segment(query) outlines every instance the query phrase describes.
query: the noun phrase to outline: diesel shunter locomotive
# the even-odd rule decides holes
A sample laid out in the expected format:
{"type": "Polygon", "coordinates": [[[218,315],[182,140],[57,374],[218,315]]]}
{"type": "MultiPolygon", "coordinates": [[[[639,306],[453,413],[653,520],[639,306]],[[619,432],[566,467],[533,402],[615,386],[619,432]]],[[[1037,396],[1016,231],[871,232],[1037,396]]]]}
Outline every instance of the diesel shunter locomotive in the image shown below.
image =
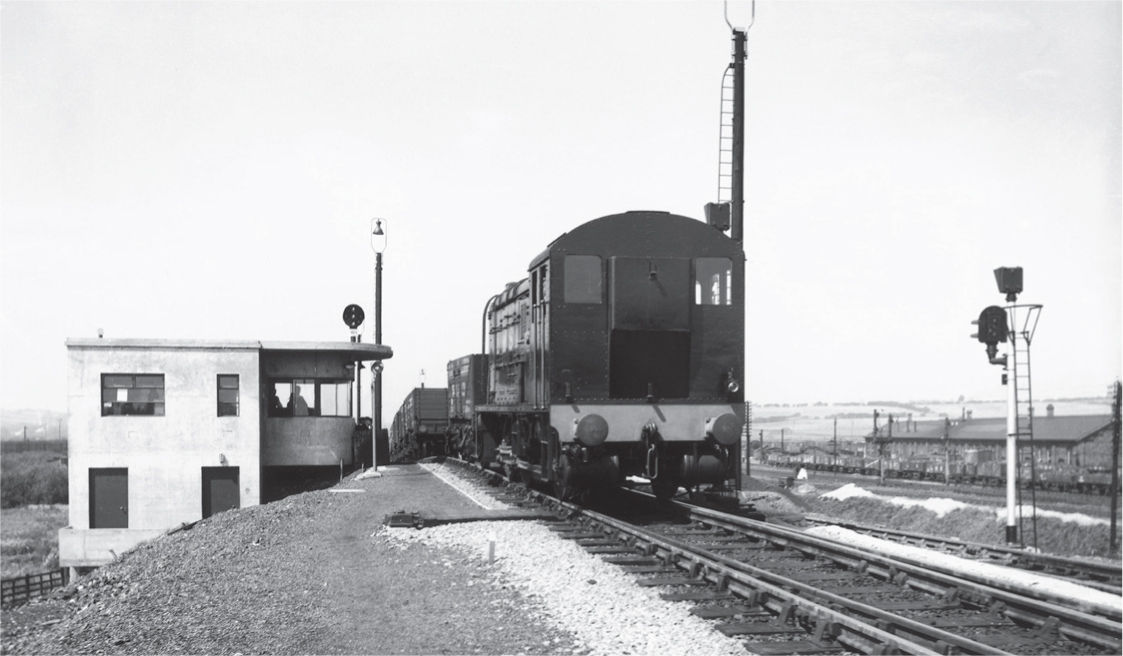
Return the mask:
{"type": "Polygon", "coordinates": [[[550,484],[564,498],[632,476],[646,477],[658,497],[669,498],[681,487],[739,488],[740,441],[744,417],[744,254],[741,245],[710,224],[665,212],[637,211],[603,217],[581,225],[556,239],[529,264],[527,277],[510,285],[486,302],[486,352],[450,362],[450,392],[450,415],[462,418],[452,429],[462,452],[528,480],[550,484]],[[476,375],[480,384],[466,384],[476,375]]]}

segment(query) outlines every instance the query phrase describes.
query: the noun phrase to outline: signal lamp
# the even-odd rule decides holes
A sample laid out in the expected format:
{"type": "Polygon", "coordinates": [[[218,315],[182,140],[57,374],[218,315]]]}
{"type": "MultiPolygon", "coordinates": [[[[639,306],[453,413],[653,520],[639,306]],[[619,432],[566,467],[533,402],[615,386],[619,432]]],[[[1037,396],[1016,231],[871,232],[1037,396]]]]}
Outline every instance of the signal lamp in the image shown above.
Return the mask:
{"type": "Polygon", "coordinates": [[[980,327],[977,333],[972,334],[979,342],[989,344],[1006,343],[1008,332],[1006,311],[998,306],[987,306],[980,314],[978,319],[972,322],[980,327]]]}
{"type": "Polygon", "coordinates": [[[724,202],[720,203],[707,203],[704,207],[704,212],[709,225],[723,232],[729,229],[730,225],[731,207],[731,202],[724,202]]]}
{"type": "Polygon", "coordinates": [[[1023,288],[1023,269],[1020,267],[1000,267],[994,270],[995,279],[1000,293],[1005,293],[1007,302],[1015,302],[1018,294],[1022,292],[1023,288]]]}

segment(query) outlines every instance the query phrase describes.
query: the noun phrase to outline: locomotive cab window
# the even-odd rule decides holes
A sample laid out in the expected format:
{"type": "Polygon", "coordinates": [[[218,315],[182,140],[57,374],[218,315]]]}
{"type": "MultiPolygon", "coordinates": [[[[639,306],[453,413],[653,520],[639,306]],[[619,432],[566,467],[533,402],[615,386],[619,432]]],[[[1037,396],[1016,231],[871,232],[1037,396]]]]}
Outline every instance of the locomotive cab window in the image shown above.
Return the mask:
{"type": "Polygon", "coordinates": [[[603,276],[601,258],[595,255],[566,255],[564,266],[564,302],[569,303],[582,303],[601,304],[603,297],[603,276]]]}
{"type": "Polygon", "coordinates": [[[727,258],[704,257],[695,259],[694,293],[696,305],[732,305],[732,262],[727,258]]]}
{"type": "Polygon", "coordinates": [[[544,264],[532,273],[531,284],[532,305],[538,305],[548,301],[548,266],[544,264]]]}

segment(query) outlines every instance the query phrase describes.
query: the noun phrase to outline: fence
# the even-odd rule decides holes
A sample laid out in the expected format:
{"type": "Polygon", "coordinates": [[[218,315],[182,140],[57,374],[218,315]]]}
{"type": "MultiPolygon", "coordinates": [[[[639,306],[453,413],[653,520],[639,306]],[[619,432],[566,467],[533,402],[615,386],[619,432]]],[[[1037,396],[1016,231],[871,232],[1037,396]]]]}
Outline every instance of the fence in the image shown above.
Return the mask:
{"type": "Polygon", "coordinates": [[[0,606],[6,608],[25,603],[33,599],[44,595],[55,588],[65,586],[69,580],[69,568],[61,568],[53,571],[0,580],[0,606]]]}

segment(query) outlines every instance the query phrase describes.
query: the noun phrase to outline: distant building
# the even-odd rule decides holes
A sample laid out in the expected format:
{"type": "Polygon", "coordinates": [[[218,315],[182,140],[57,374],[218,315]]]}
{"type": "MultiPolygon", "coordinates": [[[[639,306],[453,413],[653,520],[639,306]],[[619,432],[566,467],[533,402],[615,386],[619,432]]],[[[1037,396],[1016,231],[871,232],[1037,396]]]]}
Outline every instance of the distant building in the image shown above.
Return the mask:
{"type": "Polygon", "coordinates": [[[284,495],[294,485],[362,464],[352,411],[354,363],[392,357],[389,346],[346,342],[313,342],[205,341],[97,338],[68,340],[69,372],[69,526],[59,530],[59,562],[64,567],[81,568],[105,564],[121,553],[168,530],[227,509],[255,505],[284,495]]]}
{"type": "MultiPolygon", "coordinates": [[[[894,421],[891,430],[888,423],[880,426],[876,436],[872,433],[866,436],[867,456],[876,458],[878,438],[886,441],[887,467],[891,469],[912,469],[916,464],[937,456],[943,458],[945,431],[950,461],[973,465],[1004,462],[1007,436],[1006,418],[986,418],[942,421],[894,421]]],[[[1032,446],[1026,437],[1019,439],[1022,460],[1028,464],[1031,445],[1036,467],[1040,472],[1081,470],[1096,471],[1111,471],[1112,417],[1108,415],[1050,416],[1034,417],[1032,446]]]]}

